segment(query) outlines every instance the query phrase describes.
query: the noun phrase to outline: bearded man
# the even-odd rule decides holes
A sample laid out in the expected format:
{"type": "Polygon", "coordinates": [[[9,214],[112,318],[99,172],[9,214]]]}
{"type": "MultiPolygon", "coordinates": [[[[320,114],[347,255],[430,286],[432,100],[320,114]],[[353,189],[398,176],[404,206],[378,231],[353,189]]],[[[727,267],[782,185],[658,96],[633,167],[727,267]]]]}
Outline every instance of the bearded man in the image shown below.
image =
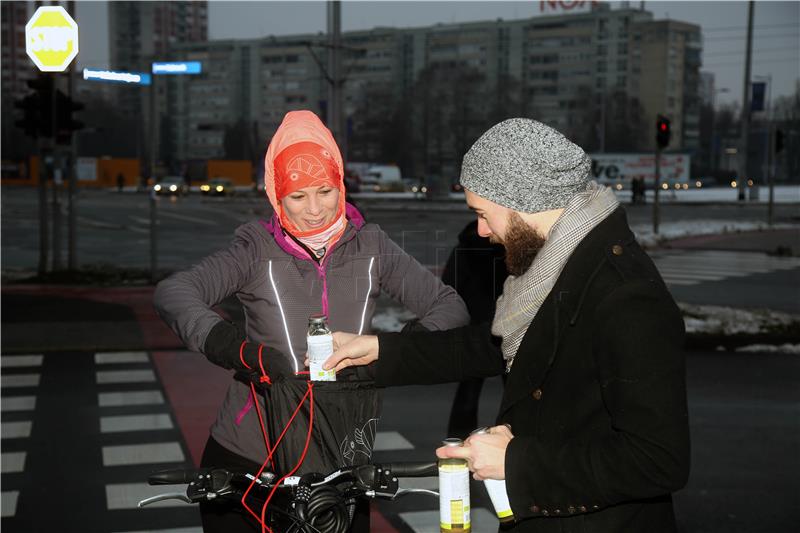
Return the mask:
{"type": "Polygon", "coordinates": [[[508,373],[496,426],[488,434],[471,436],[463,448],[439,448],[438,457],[465,457],[476,479],[504,479],[515,519],[512,532],[670,532],[676,529],[671,493],[685,486],[689,471],[689,438],[685,379],[684,322],[651,258],[639,247],[612,190],[589,181],[591,161],[582,149],[551,128],[533,120],[517,118],[503,121],[486,132],[465,155],[460,179],[469,207],[477,213],[479,233],[505,246],[508,277],[492,323],[445,331],[357,337],[346,333],[335,333],[336,351],[325,366],[338,368],[375,362],[378,385],[432,384],[508,373]]]}

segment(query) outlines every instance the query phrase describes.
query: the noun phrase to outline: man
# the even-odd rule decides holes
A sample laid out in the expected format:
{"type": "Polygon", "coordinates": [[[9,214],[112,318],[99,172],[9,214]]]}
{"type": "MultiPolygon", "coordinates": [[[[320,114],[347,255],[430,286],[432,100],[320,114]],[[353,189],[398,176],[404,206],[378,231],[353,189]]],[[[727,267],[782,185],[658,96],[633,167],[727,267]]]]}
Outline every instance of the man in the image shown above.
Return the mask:
{"type": "Polygon", "coordinates": [[[465,457],[476,479],[505,479],[517,532],[667,532],[676,530],[671,494],[686,484],[689,468],[689,438],[685,383],[684,328],[681,315],[651,260],[638,246],[612,190],[589,181],[591,161],[584,151],[549,127],[529,119],[510,119],[491,128],[474,144],[463,160],[461,179],[468,205],[478,214],[478,233],[504,245],[509,276],[491,325],[434,332],[364,336],[336,333],[337,350],[326,365],[340,368],[377,361],[378,385],[428,384],[508,373],[496,426],[487,435],[472,436],[463,448],[439,448],[438,457],[465,457]]]}

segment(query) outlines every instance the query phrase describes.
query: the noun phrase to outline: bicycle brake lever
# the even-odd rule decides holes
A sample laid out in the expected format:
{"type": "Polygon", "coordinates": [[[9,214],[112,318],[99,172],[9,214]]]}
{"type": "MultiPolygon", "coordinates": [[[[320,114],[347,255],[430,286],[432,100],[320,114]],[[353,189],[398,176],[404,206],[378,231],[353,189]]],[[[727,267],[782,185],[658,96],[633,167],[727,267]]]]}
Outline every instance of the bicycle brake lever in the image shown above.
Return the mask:
{"type": "Polygon", "coordinates": [[[194,502],[183,493],[177,492],[172,493],[165,493],[156,495],[142,500],[138,503],[138,507],[141,508],[147,505],[161,501],[172,499],[180,500],[184,502],[190,504],[194,502]]]}
{"type": "Polygon", "coordinates": [[[413,488],[400,488],[395,494],[395,498],[409,494],[424,494],[439,497],[439,492],[427,489],[413,488]]]}

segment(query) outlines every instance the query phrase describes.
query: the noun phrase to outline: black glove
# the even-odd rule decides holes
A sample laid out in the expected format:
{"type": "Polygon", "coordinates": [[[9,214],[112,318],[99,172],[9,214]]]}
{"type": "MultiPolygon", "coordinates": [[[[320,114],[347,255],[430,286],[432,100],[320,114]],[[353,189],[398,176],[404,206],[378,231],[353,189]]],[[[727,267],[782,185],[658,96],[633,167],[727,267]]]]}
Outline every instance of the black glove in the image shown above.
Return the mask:
{"type": "MultiPolygon", "coordinates": [[[[262,370],[259,364],[259,350],[264,348],[258,343],[247,342],[244,332],[234,323],[223,320],[214,326],[207,336],[203,349],[204,355],[213,363],[226,369],[232,369],[260,375],[262,370]]],[[[267,353],[264,353],[262,358],[263,372],[269,374],[267,353]]]]}

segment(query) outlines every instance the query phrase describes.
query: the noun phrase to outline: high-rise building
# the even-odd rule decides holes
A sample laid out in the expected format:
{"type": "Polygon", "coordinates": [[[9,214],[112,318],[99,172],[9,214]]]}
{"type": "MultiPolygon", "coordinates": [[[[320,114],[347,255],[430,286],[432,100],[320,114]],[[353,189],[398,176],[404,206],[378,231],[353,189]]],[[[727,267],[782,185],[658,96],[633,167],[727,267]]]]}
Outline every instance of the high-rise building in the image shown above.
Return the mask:
{"type": "Polygon", "coordinates": [[[38,71],[26,53],[25,32],[25,27],[29,18],[27,2],[1,2],[0,7],[2,11],[2,45],[0,49],[2,53],[2,89],[3,101],[14,101],[25,95],[30,90],[25,83],[36,76],[38,71]]]}
{"type": "MultiPolygon", "coordinates": [[[[700,26],[671,20],[644,22],[636,25],[632,36],[635,47],[634,66],[638,78],[637,96],[643,107],[645,124],[654,132],[656,118],[659,113],[671,119],[672,139],[669,149],[696,149],[699,145],[700,97],[700,73],[702,44],[700,26]]],[[[647,150],[655,147],[655,135],[645,136],[647,150]]]]}
{"type": "MultiPolygon", "coordinates": [[[[487,127],[509,116],[529,116],[555,127],[590,151],[636,151],[653,149],[653,126],[657,113],[671,117],[674,132],[671,150],[694,149],[698,136],[699,104],[700,28],[677,21],[654,21],[650,12],[625,6],[613,10],[605,3],[585,12],[506,21],[502,20],[408,28],[380,28],[342,33],[343,107],[346,124],[348,160],[398,162],[407,153],[415,156],[411,171],[457,177],[462,154],[487,127]]],[[[325,34],[308,34],[239,41],[226,41],[175,45],[172,58],[185,60],[205,58],[204,75],[171,82],[178,89],[168,114],[175,118],[174,143],[180,157],[219,157],[230,151],[232,138],[254,138],[262,150],[287,111],[299,108],[312,109],[325,120],[329,82],[325,34]]]]}
{"type": "Polygon", "coordinates": [[[4,158],[21,156],[25,148],[20,141],[19,134],[15,128],[15,121],[21,118],[21,112],[14,108],[14,103],[24,97],[30,90],[27,85],[27,81],[37,76],[38,70],[26,53],[25,32],[25,27],[29,18],[27,2],[12,2],[8,1],[0,3],[2,27],[2,45],[0,49],[2,53],[2,61],[0,65],[2,76],[0,91],[2,98],[0,105],[3,109],[2,130],[2,150],[4,158]]]}
{"type": "MultiPolygon", "coordinates": [[[[108,17],[110,56],[109,69],[138,72],[149,72],[152,61],[163,61],[168,59],[173,48],[181,43],[206,42],[208,34],[208,10],[207,1],[136,2],[130,1],[108,2],[108,17]]],[[[153,89],[147,90],[140,86],[125,86],[115,87],[113,92],[116,108],[123,116],[141,119],[141,134],[148,142],[142,142],[152,169],[156,163],[151,152],[157,151],[163,140],[162,124],[152,117],[163,117],[167,106],[165,83],[155,83],[153,89]],[[155,98],[155,104],[151,103],[151,98],[155,98]]]]}

